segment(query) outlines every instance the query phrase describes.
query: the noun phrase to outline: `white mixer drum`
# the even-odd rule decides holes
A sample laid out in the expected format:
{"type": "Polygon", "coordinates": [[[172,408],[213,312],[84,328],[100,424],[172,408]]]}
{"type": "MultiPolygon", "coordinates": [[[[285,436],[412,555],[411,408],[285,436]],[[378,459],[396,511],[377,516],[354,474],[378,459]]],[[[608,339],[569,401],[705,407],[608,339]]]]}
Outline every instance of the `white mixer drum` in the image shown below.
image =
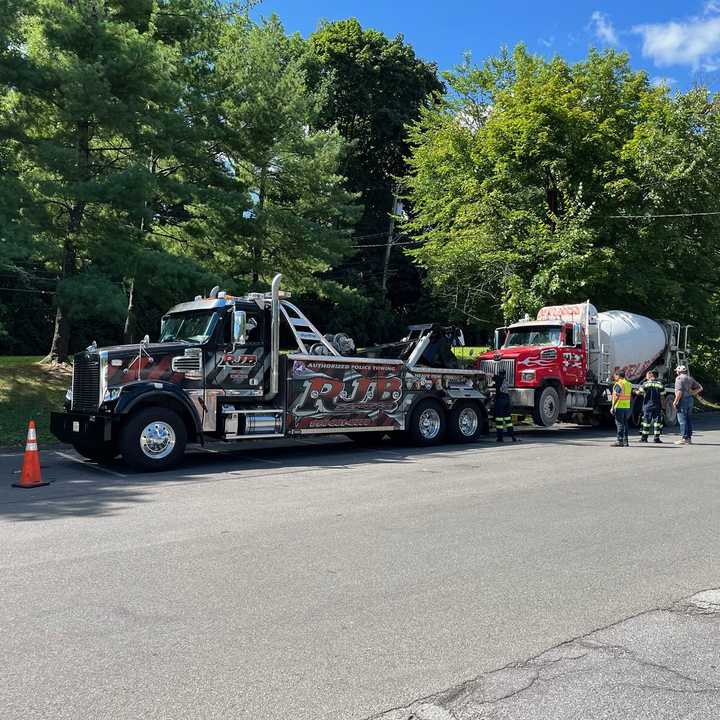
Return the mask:
{"type": "Polygon", "coordinates": [[[656,321],[643,316],[619,310],[600,312],[598,318],[599,325],[600,343],[609,354],[609,365],[611,371],[616,369],[625,371],[627,379],[634,382],[643,378],[646,372],[664,352],[666,344],[666,335],[662,325],[656,321]]]}

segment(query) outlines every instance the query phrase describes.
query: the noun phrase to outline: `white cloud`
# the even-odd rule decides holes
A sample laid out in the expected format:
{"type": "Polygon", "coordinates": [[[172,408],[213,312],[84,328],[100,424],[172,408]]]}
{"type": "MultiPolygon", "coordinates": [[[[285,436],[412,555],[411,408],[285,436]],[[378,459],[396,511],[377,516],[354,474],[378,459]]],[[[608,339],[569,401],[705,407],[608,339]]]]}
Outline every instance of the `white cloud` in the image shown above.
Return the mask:
{"type": "Polygon", "coordinates": [[[669,88],[677,84],[678,81],[673,77],[661,76],[653,76],[650,81],[651,85],[655,87],[664,86],[669,88]]]}
{"type": "Polygon", "coordinates": [[[610,18],[605,13],[595,10],[591,16],[591,26],[597,38],[606,44],[611,45],[616,45],[619,43],[617,34],[610,18]]]}
{"type": "Polygon", "coordinates": [[[684,65],[697,69],[715,64],[711,57],[720,51],[720,16],[711,14],[720,11],[720,0],[712,0],[705,5],[705,15],[701,17],[690,17],[686,20],[640,25],[633,28],[633,32],[642,36],[642,54],[652,59],[657,66],[684,65]]]}

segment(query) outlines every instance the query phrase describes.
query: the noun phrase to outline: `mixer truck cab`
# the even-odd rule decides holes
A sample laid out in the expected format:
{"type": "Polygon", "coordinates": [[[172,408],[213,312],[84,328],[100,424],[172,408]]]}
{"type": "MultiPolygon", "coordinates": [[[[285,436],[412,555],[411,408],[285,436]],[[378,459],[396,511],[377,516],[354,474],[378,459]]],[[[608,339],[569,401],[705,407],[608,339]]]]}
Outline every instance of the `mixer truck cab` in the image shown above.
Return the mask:
{"type": "Polygon", "coordinates": [[[478,366],[483,371],[494,374],[503,369],[511,385],[510,392],[513,409],[532,416],[536,424],[547,426],[554,424],[566,406],[567,394],[575,389],[582,390],[586,382],[587,367],[586,337],[579,323],[550,318],[534,320],[527,319],[496,330],[495,351],[480,356],[478,366]]]}
{"type": "MultiPolygon", "coordinates": [[[[671,391],[674,366],[688,363],[687,330],[676,321],[655,320],[629,312],[614,310],[599,313],[589,301],[584,303],[543,307],[534,321],[529,318],[496,330],[494,350],[479,356],[476,366],[488,374],[495,374],[503,368],[510,384],[511,405],[515,414],[530,415],[538,426],[550,426],[559,420],[599,424],[609,411],[611,378],[614,370],[623,370],[630,382],[639,383],[648,370],[653,368],[671,391]]],[[[669,400],[666,406],[666,422],[675,423],[675,412],[669,400]]],[[[633,406],[633,418],[639,419],[641,402],[633,406]]]]}

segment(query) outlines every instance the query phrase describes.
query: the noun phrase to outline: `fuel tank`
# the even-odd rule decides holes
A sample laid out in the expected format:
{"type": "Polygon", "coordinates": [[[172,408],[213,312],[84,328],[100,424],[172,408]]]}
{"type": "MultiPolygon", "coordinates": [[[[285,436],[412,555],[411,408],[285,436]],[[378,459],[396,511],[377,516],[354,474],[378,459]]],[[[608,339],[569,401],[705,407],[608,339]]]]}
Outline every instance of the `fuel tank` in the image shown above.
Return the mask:
{"type": "Polygon", "coordinates": [[[610,370],[624,370],[627,379],[633,382],[639,381],[665,350],[667,339],[665,330],[662,324],[650,318],[620,310],[611,310],[598,313],[599,346],[607,352],[610,370]]]}

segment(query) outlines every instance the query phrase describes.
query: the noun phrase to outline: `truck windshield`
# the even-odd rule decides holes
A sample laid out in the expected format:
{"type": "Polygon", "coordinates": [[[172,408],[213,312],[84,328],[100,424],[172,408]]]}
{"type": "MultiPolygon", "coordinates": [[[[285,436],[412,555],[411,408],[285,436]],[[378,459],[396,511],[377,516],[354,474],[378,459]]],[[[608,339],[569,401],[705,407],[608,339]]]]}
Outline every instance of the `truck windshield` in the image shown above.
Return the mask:
{"type": "Polygon", "coordinates": [[[183,341],[194,343],[203,343],[207,341],[213,332],[217,319],[217,313],[203,311],[182,313],[167,316],[163,319],[160,338],[160,342],[183,341]]]}
{"type": "Polygon", "coordinates": [[[557,327],[534,327],[530,328],[521,328],[510,331],[503,347],[507,348],[511,347],[530,346],[555,346],[560,345],[561,335],[561,328],[557,327]]]}

